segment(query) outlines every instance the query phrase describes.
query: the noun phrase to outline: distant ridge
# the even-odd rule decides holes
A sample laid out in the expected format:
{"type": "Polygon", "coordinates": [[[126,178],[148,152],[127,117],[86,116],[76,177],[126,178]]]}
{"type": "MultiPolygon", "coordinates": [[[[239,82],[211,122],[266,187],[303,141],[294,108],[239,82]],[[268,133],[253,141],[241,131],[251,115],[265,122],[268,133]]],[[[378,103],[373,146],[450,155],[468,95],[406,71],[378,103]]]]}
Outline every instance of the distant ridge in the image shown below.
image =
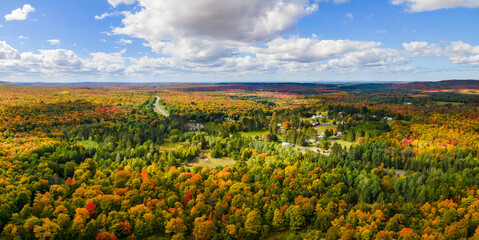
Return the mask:
{"type": "Polygon", "coordinates": [[[357,90],[369,90],[400,89],[407,88],[428,90],[439,89],[479,89],[479,80],[471,79],[449,79],[451,80],[428,81],[400,82],[380,82],[374,81],[366,82],[326,82],[328,81],[322,82],[224,82],[214,83],[208,82],[202,83],[194,82],[190,83],[184,82],[103,82],[67,82],[63,83],[51,82],[14,82],[0,81],[0,84],[29,85],[63,86],[90,86],[113,85],[151,86],[160,85],[175,85],[184,86],[184,90],[190,87],[199,86],[202,90],[206,90],[209,88],[216,88],[213,86],[227,86],[245,90],[252,90],[266,86],[270,87],[273,85],[280,87],[290,86],[296,88],[312,88],[333,89],[346,91],[357,90]]]}

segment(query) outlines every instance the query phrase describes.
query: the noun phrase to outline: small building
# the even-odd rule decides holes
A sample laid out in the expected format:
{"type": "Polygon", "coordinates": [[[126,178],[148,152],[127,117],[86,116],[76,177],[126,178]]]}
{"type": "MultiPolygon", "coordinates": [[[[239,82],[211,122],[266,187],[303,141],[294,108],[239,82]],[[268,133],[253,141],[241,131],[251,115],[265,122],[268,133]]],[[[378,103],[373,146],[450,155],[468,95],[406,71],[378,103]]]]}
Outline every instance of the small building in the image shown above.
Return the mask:
{"type": "Polygon", "coordinates": [[[313,115],[311,118],[314,119],[323,118],[326,116],[322,115],[313,115]]]}
{"type": "Polygon", "coordinates": [[[282,147],[289,146],[287,147],[292,147],[295,145],[287,142],[282,142],[282,147]]]}
{"type": "Polygon", "coordinates": [[[194,124],[192,123],[188,123],[189,130],[192,131],[199,130],[203,128],[205,127],[203,125],[198,123],[194,124]]]}
{"type": "Polygon", "coordinates": [[[322,125],[318,122],[315,122],[311,124],[313,125],[311,126],[316,127],[322,125]]]}
{"type": "Polygon", "coordinates": [[[335,134],[338,136],[342,136],[342,132],[339,131],[335,134]]]}

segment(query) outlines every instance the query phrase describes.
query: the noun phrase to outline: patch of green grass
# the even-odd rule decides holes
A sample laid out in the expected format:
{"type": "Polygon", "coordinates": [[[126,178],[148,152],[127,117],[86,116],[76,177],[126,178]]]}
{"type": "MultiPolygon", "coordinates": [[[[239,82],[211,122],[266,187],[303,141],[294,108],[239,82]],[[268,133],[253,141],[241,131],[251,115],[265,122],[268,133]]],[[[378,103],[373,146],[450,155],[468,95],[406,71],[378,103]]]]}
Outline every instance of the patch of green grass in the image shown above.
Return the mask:
{"type": "Polygon", "coordinates": [[[246,137],[250,137],[255,138],[257,136],[261,136],[269,132],[267,131],[269,130],[263,130],[261,131],[256,131],[244,132],[240,132],[241,136],[246,137]]]}
{"type": "Polygon", "coordinates": [[[449,104],[453,106],[459,106],[464,104],[465,103],[455,102],[447,102],[439,101],[434,103],[438,106],[445,106],[449,104]]]}
{"type": "Polygon", "coordinates": [[[324,132],[328,129],[333,129],[333,130],[337,128],[335,125],[330,125],[328,126],[323,126],[315,127],[314,129],[318,131],[318,134],[320,134],[324,132]]]}
{"type": "Polygon", "coordinates": [[[178,143],[174,143],[170,140],[172,139],[167,138],[165,140],[164,138],[164,143],[160,145],[160,150],[173,150],[178,148],[179,146],[179,144],[178,143]]]}
{"type": "Polygon", "coordinates": [[[334,144],[334,142],[338,143],[339,144],[343,147],[347,147],[349,150],[349,147],[353,145],[354,144],[355,144],[354,142],[350,142],[343,140],[337,140],[337,141],[333,141],[332,144],[334,144]]]}

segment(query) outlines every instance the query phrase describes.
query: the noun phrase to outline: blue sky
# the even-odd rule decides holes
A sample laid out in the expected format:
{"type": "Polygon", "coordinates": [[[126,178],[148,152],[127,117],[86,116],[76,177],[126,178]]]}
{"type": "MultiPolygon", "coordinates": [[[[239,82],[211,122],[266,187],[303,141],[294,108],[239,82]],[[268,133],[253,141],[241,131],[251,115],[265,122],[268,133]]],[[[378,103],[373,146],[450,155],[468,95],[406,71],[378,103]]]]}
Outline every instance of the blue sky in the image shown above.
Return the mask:
{"type": "Polygon", "coordinates": [[[37,0],[33,1],[5,1],[0,8],[0,81],[28,82],[33,81],[63,82],[82,81],[94,82],[117,81],[133,82],[288,81],[312,82],[331,81],[405,81],[479,78],[479,0],[390,0],[386,1],[356,0],[193,0],[83,0],[37,0]]]}

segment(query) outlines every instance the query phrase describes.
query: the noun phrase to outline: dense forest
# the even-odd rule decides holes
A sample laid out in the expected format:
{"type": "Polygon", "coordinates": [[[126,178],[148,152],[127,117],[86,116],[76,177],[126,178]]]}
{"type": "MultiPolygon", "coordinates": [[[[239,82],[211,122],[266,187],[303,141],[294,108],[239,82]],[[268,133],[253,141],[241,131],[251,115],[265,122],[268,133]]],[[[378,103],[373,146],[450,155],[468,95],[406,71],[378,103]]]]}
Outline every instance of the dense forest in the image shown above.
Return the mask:
{"type": "Polygon", "coordinates": [[[479,239],[479,81],[444,81],[433,83],[380,84],[202,84],[47,86],[0,84],[0,239],[325,239],[479,239]],[[154,105],[159,96],[158,107],[168,113],[166,118],[154,105]]]}

